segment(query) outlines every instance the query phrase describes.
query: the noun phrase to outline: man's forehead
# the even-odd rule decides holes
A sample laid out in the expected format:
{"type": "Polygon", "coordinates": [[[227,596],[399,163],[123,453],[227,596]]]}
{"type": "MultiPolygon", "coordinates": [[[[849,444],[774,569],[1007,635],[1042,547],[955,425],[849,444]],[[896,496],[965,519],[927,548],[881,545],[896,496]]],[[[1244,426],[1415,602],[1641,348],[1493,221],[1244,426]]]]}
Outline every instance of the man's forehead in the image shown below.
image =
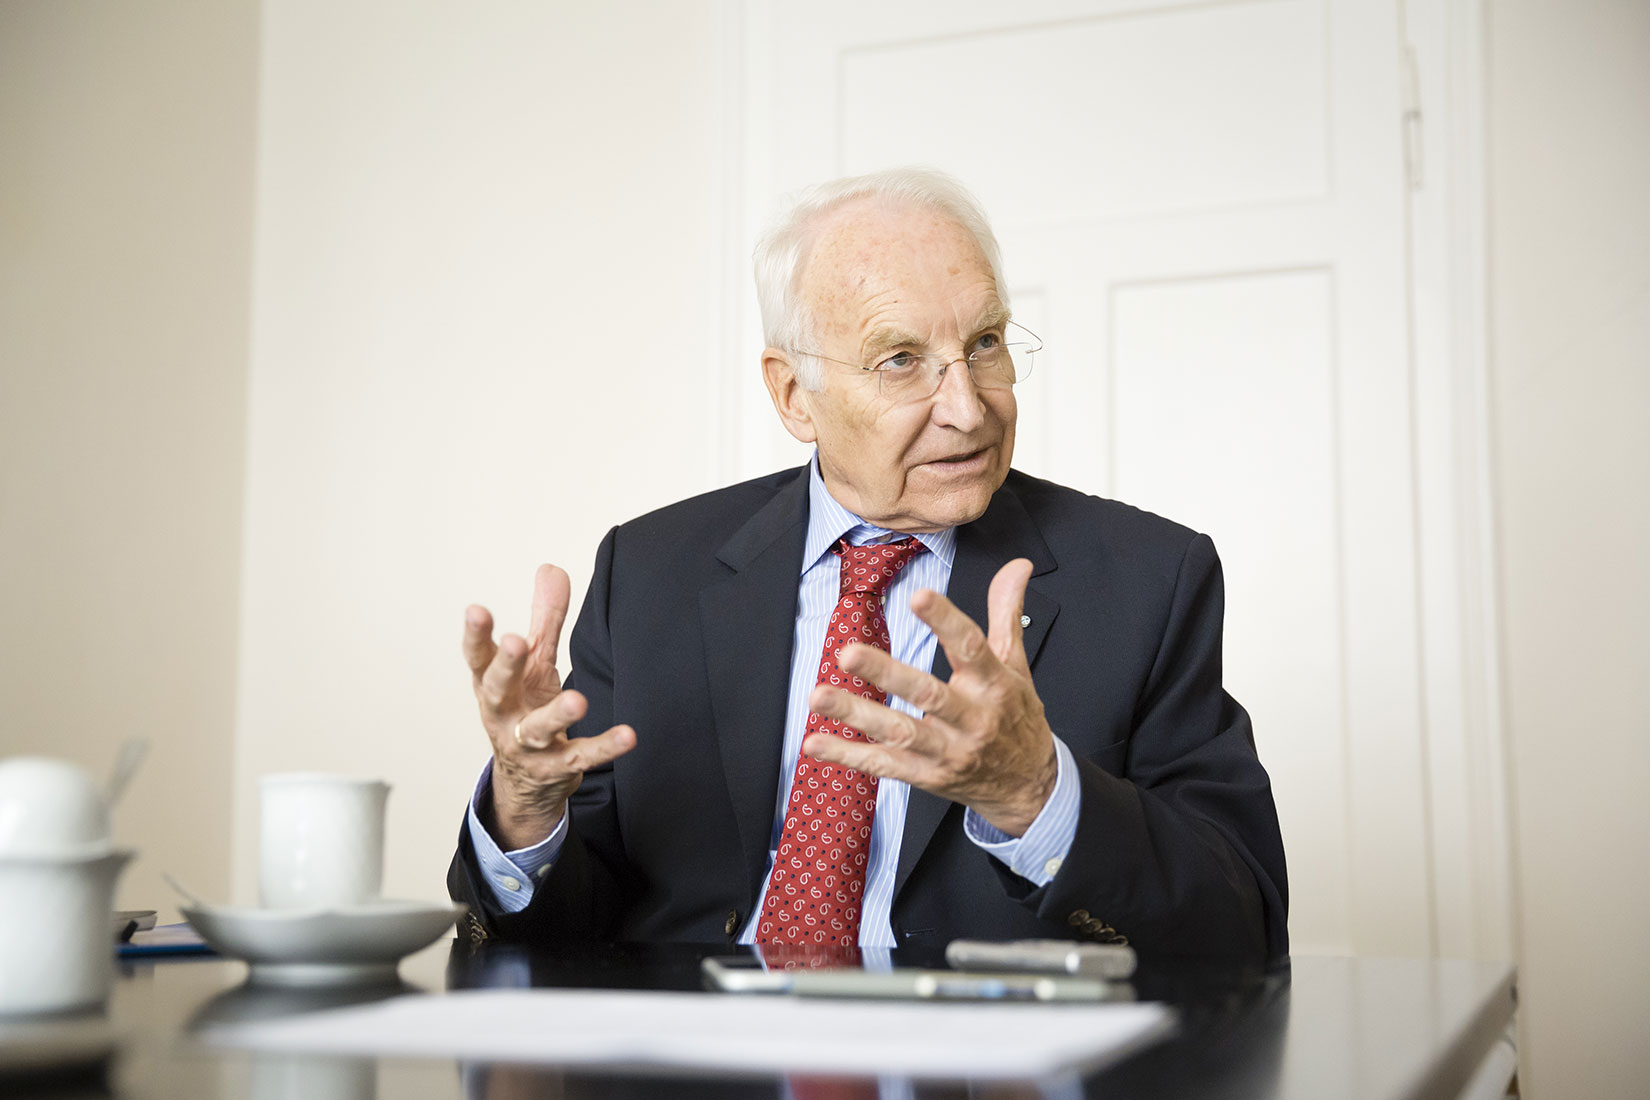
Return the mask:
{"type": "Polygon", "coordinates": [[[798,288],[801,298],[822,313],[835,314],[825,322],[835,329],[844,325],[855,328],[876,323],[870,315],[910,295],[925,299],[939,292],[949,299],[960,286],[978,282],[982,300],[966,310],[984,315],[1002,309],[995,293],[995,277],[984,254],[970,231],[946,212],[915,205],[859,201],[827,213],[819,225],[798,288]]]}
{"type": "Polygon", "coordinates": [[[869,260],[887,252],[905,249],[918,242],[932,243],[961,237],[972,243],[972,235],[954,217],[941,210],[913,203],[872,199],[861,199],[851,201],[821,215],[814,231],[809,267],[814,267],[813,261],[850,255],[861,260],[869,260]]]}

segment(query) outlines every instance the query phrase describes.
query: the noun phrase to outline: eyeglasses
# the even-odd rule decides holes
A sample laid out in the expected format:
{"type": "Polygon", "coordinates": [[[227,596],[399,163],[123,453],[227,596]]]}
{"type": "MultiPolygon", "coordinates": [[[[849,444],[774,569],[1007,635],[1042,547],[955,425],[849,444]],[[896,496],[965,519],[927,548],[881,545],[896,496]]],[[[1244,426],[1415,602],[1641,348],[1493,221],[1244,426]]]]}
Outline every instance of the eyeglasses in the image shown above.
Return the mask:
{"type": "Polygon", "coordinates": [[[813,352],[798,351],[803,355],[849,367],[875,376],[881,397],[900,403],[925,400],[937,392],[947,370],[955,362],[965,362],[975,386],[981,389],[1006,389],[1026,379],[1032,371],[1035,355],[1043,349],[1042,340],[1029,330],[1013,322],[1008,322],[1004,334],[987,333],[975,338],[975,347],[961,358],[894,350],[872,366],[839,360],[813,352]],[[1004,335],[1022,335],[1026,340],[1005,340],[1004,335]],[[1007,333],[1007,329],[1018,330],[1015,334],[1007,333]]]}

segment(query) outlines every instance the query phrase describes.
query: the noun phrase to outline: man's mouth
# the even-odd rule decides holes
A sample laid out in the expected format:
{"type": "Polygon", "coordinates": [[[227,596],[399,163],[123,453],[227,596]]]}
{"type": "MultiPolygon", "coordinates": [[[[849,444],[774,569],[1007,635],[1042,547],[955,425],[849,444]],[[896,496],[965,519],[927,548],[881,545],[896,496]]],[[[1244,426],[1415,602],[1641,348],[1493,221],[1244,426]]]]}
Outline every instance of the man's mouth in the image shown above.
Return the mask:
{"type": "Polygon", "coordinates": [[[968,471],[977,466],[983,466],[986,462],[989,448],[981,448],[976,450],[931,460],[927,464],[944,470],[957,471],[968,471]]]}

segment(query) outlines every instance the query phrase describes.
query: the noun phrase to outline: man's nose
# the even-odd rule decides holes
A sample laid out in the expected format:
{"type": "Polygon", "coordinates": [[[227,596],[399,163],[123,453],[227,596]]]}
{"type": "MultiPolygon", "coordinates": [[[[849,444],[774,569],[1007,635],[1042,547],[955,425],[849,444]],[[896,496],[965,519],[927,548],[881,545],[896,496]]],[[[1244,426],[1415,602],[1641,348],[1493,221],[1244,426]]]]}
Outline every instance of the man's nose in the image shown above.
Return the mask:
{"type": "Polygon", "coordinates": [[[941,368],[938,385],[933,397],[933,418],[935,422],[967,432],[975,430],[982,425],[985,417],[985,409],[966,359],[959,357],[941,368]]]}

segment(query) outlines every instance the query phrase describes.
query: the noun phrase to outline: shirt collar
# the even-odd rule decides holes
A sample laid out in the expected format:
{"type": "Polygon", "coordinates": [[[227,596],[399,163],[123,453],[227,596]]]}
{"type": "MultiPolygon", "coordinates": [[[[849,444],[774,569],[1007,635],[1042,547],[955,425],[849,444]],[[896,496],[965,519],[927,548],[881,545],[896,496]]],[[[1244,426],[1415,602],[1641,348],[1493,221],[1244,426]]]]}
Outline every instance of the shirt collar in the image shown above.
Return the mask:
{"type": "MultiPolygon", "coordinates": [[[[804,573],[811,568],[845,536],[852,545],[860,545],[890,536],[897,538],[905,536],[869,523],[837,502],[827,489],[823,481],[816,452],[809,465],[809,518],[802,569],[804,573]]],[[[913,536],[950,569],[952,565],[955,546],[956,528],[948,528],[934,533],[919,533],[913,536]]]]}

